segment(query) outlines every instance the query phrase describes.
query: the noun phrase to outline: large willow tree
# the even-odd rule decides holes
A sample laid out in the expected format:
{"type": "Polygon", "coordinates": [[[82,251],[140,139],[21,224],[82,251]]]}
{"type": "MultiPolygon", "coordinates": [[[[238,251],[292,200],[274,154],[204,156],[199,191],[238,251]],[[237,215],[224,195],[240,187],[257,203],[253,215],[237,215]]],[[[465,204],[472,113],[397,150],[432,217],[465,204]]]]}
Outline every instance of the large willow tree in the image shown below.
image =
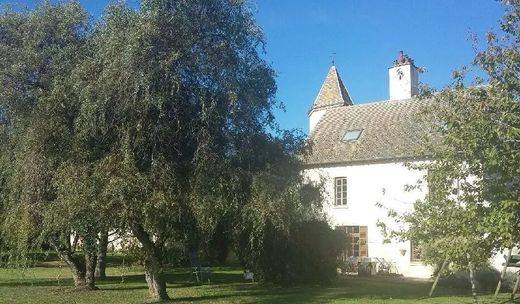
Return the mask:
{"type": "MultiPolygon", "coordinates": [[[[73,271],[76,284],[94,287],[93,273],[98,235],[109,228],[130,231],[141,244],[145,259],[145,275],[152,298],[168,299],[163,273],[163,258],[167,245],[182,237],[192,240],[194,250],[223,220],[234,233],[244,238],[244,232],[254,230],[259,239],[267,222],[286,232],[291,221],[301,220],[316,200],[304,200],[299,160],[295,156],[301,146],[301,137],[272,135],[267,129],[276,130],[272,113],[276,88],[273,71],[261,56],[264,38],[244,0],[143,0],[137,10],[118,1],[110,5],[96,24],[88,24],[84,11],[76,4],[43,4],[34,10],[25,12],[4,12],[0,21],[0,100],[8,119],[2,130],[2,206],[6,211],[3,221],[10,248],[14,251],[36,238],[52,244],[73,271]],[[71,246],[71,235],[82,240],[85,262],[79,264],[71,246]],[[19,225],[18,218],[22,218],[27,225],[19,225]]],[[[258,248],[255,236],[251,236],[250,248],[258,248]]]]}

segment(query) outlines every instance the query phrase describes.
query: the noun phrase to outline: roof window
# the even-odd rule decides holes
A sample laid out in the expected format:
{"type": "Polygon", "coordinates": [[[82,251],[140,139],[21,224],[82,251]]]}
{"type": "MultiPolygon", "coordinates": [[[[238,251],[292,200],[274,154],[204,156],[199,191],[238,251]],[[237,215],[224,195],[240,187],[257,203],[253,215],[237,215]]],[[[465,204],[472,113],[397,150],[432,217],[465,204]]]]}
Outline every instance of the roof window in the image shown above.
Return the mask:
{"type": "Polygon", "coordinates": [[[347,130],[344,135],[343,137],[343,141],[352,141],[357,140],[360,136],[362,132],[362,130],[360,129],[355,129],[353,130],[347,130]]]}

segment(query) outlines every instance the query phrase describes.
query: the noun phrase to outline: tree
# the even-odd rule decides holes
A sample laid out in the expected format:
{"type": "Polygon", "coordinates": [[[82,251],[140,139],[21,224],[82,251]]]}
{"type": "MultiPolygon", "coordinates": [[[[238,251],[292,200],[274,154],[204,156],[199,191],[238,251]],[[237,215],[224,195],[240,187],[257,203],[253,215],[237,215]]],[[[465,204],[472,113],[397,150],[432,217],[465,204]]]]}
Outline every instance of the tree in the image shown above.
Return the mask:
{"type": "Polygon", "coordinates": [[[244,214],[262,213],[257,227],[262,227],[268,213],[284,231],[312,204],[302,197],[307,188],[303,186],[297,153],[304,141],[290,132],[280,134],[271,112],[276,105],[274,72],[262,57],[263,37],[245,0],[143,0],[139,9],[133,9],[120,2],[114,2],[96,24],[88,24],[85,12],[76,3],[56,4],[43,3],[34,10],[20,13],[5,12],[0,24],[0,46],[4,57],[0,66],[0,82],[7,85],[0,95],[1,106],[6,109],[8,122],[3,130],[2,204],[8,211],[4,219],[4,233],[13,242],[8,244],[13,252],[21,252],[33,238],[52,244],[60,256],[71,268],[76,285],[93,288],[97,255],[102,263],[106,230],[130,232],[141,243],[144,259],[145,277],[152,297],[157,300],[167,299],[163,260],[168,246],[180,239],[188,239],[193,250],[207,243],[224,220],[229,220],[231,231],[242,231],[244,214]],[[85,263],[80,263],[70,238],[81,240],[85,263]],[[26,224],[12,229],[18,217],[26,224]],[[253,210],[260,202],[263,209],[253,210]]]}
{"type": "Polygon", "coordinates": [[[0,93],[0,107],[4,110],[6,120],[2,129],[2,182],[1,197],[5,212],[3,219],[2,235],[11,254],[10,261],[14,263],[17,257],[26,258],[28,250],[42,243],[51,244],[62,260],[66,262],[72,271],[75,285],[79,287],[94,288],[94,274],[96,237],[99,219],[91,207],[94,203],[96,194],[95,181],[90,179],[88,167],[83,159],[84,155],[78,148],[74,123],[79,106],[79,101],[72,79],[73,71],[84,55],[84,50],[89,26],[86,12],[75,2],[54,5],[44,1],[33,10],[12,11],[6,8],[0,14],[0,82],[2,86],[0,93]],[[72,237],[83,240],[84,261],[74,254],[75,249],[71,242],[72,237]]]}
{"type": "Polygon", "coordinates": [[[89,55],[75,71],[81,102],[76,126],[81,132],[79,139],[88,150],[95,146],[95,152],[90,153],[104,178],[102,194],[104,201],[116,206],[118,220],[122,229],[129,229],[141,244],[145,258],[145,273],[151,295],[156,299],[168,299],[163,276],[164,267],[161,258],[166,245],[184,234],[193,239],[202,239],[214,230],[220,218],[237,210],[245,203],[252,180],[247,176],[265,168],[270,155],[260,150],[250,150],[256,141],[272,141],[266,130],[268,126],[275,128],[271,111],[275,104],[274,95],[276,89],[273,71],[260,56],[259,51],[263,43],[261,31],[255,24],[250,11],[243,1],[215,1],[143,1],[140,10],[133,10],[119,3],[110,6],[89,39],[89,55]]]}
{"type": "Polygon", "coordinates": [[[520,104],[518,98],[520,91],[520,51],[518,45],[520,38],[520,3],[516,1],[504,1],[506,13],[501,22],[503,37],[499,38],[493,33],[487,33],[487,48],[477,51],[479,41],[475,41],[476,55],[472,65],[486,77],[477,77],[470,86],[466,86],[466,68],[454,71],[454,83],[436,94],[426,91],[423,97],[431,100],[423,117],[431,130],[424,142],[422,153],[429,156],[428,161],[411,166],[428,173],[425,177],[429,191],[424,200],[418,201],[415,205],[414,211],[400,216],[400,220],[406,225],[405,230],[396,233],[402,238],[421,242],[425,248],[426,260],[434,265],[446,260],[471,270],[486,263],[493,252],[518,246],[520,226],[520,104]]]}
{"type": "MultiPolygon", "coordinates": [[[[235,226],[235,250],[247,269],[252,270],[259,280],[288,284],[307,279],[311,276],[302,277],[297,274],[303,274],[303,267],[290,267],[305,259],[303,257],[308,251],[332,253],[334,267],[333,276],[336,272],[335,267],[336,259],[339,253],[331,243],[342,244],[327,233],[328,226],[322,215],[321,195],[322,185],[314,185],[307,182],[302,175],[303,169],[302,159],[293,157],[296,153],[305,156],[305,147],[294,145],[303,141],[294,138],[288,133],[284,138],[274,141],[259,138],[250,144],[250,149],[244,151],[244,158],[248,160],[259,169],[255,171],[240,171],[239,180],[251,182],[243,184],[241,199],[248,203],[238,207],[235,226]],[[314,240],[315,244],[310,247],[303,246],[309,233],[303,233],[308,229],[314,229],[321,234],[323,240],[314,240]],[[319,246],[326,243],[333,246],[319,246]],[[259,154],[251,151],[264,151],[259,154]]],[[[332,274],[327,267],[329,260],[324,258],[321,267],[327,278],[332,274]]],[[[312,279],[321,280],[317,276],[312,279]]]]}

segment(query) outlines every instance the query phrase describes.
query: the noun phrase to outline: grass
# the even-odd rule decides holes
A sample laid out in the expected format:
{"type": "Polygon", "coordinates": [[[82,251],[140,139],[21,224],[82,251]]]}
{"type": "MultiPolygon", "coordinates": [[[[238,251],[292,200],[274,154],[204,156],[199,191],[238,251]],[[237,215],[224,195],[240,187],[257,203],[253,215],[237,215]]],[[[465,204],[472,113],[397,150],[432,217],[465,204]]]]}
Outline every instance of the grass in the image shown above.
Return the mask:
{"type": "MultiPolygon", "coordinates": [[[[191,281],[189,269],[176,269],[167,273],[168,292],[174,303],[280,303],[426,303],[472,303],[470,291],[439,288],[435,298],[425,298],[430,288],[431,282],[396,278],[373,277],[369,278],[353,277],[341,277],[333,286],[312,286],[284,288],[243,282],[240,269],[226,268],[213,268],[212,282],[208,284],[196,284],[191,281]]],[[[141,267],[116,267],[112,266],[107,269],[108,278],[97,282],[99,291],[74,291],[68,269],[59,262],[47,262],[26,270],[0,269],[0,303],[150,303],[147,288],[141,267]],[[122,273],[124,278],[122,283],[122,273]]],[[[504,293],[495,301],[491,294],[479,295],[480,303],[506,303],[509,295],[504,293]]],[[[520,303],[518,299],[515,303],[520,303]]]]}

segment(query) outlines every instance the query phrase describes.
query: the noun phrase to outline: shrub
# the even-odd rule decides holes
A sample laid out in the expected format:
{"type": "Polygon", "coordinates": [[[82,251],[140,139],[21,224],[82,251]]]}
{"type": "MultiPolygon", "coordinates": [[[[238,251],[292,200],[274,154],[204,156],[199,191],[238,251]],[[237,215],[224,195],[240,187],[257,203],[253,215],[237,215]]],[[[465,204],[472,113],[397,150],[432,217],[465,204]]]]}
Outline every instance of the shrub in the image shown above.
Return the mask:
{"type": "Polygon", "coordinates": [[[504,279],[502,283],[502,288],[503,290],[512,291],[516,283],[517,277],[517,273],[513,271],[507,271],[504,279]]]}
{"type": "Polygon", "coordinates": [[[317,220],[298,222],[292,226],[288,235],[269,227],[266,231],[260,253],[249,256],[253,259],[246,259],[250,267],[255,273],[257,277],[264,281],[278,283],[286,285],[300,283],[316,283],[325,284],[330,283],[337,275],[337,258],[346,242],[345,237],[341,232],[331,229],[326,222],[317,220]]]}
{"type": "Polygon", "coordinates": [[[491,268],[488,268],[483,270],[475,272],[475,276],[477,283],[477,290],[479,290],[485,292],[490,291],[488,292],[493,292],[495,289],[500,278],[500,272],[495,269],[491,268]]]}
{"type": "MultiPolygon", "coordinates": [[[[484,268],[486,269],[479,270],[475,272],[476,288],[478,291],[485,292],[492,292],[496,288],[498,281],[500,277],[500,273],[496,270],[492,268],[484,268]]],[[[469,272],[465,271],[458,271],[452,273],[441,279],[439,284],[447,287],[459,289],[471,289],[471,284],[469,274],[469,272]]]]}
{"type": "Polygon", "coordinates": [[[292,233],[294,251],[289,264],[296,271],[295,275],[303,282],[317,282],[326,283],[331,281],[337,275],[337,258],[343,248],[344,241],[345,237],[341,232],[331,229],[326,222],[321,221],[301,222],[292,233]]]}

